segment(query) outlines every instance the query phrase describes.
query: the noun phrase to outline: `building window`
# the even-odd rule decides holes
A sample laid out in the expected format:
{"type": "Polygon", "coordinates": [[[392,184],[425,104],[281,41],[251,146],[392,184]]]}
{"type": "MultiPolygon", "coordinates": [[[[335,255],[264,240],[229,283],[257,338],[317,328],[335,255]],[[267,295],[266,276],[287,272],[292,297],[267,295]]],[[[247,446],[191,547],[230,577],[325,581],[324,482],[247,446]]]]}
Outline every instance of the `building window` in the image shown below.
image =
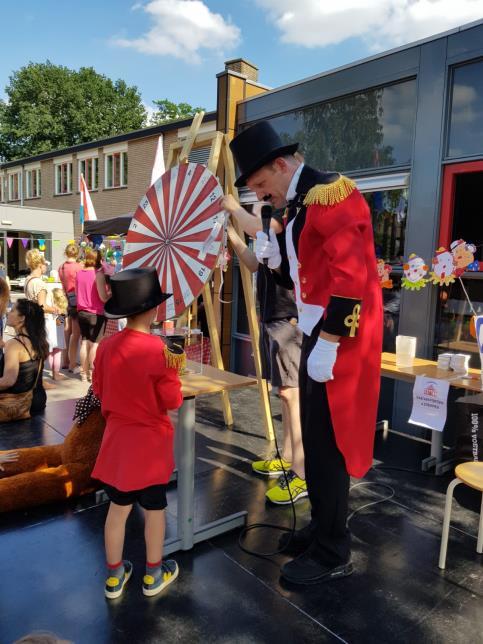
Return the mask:
{"type": "Polygon", "coordinates": [[[55,194],[57,195],[68,194],[72,192],[72,162],[67,162],[65,163],[60,163],[55,165],[55,194]]]}
{"type": "Polygon", "coordinates": [[[105,188],[110,188],[123,187],[127,186],[128,178],[128,159],[127,152],[117,152],[105,155],[105,188]]]}
{"type": "Polygon", "coordinates": [[[307,163],[317,168],[325,170],[349,171],[390,166],[410,165],[416,112],[416,80],[410,80],[403,82],[374,89],[322,103],[271,118],[270,121],[285,143],[298,142],[307,163]]]}
{"type": "Polygon", "coordinates": [[[6,199],[6,195],[7,189],[6,176],[2,175],[0,175],[0,201],[5,203],[6,199]]]}
{"type": "Polygon", "coordinates": [[[92,158],[84,159],[79,161],[79,182],[81,173],[82,174],[86,183],[87,187],[89,191],[98,190],[98,160],[97,156],[92,158]]]}
{"type": "Polygon", "coordinates": [[[408,189],[397,189],[395,190],[381,190],[363,193],[371,211],[376,251],[376,256],[392,266],[402,266],[404,259],[405,238],[408,204],[408,189]]]}
{"type": "Polygon", "coordinates": [[[20,176],[20,172],[16,172],[18,173],[13,173],[8,175],[8,197],[9,201],[15,201],[20,200],[20,187],[21,181],[20,176]]]}
{"type": "MultiPolygon", "coordinates": [[[[384,321],[383,336],[383,351],[395,352],[395,339],[398,333],[399,325],[401,290],[401,281],[405,250],[405,241],[408,206],[408,188],[389,188],[391,176],[386,177],[379,177],[358,181],[358,185],[369,206],[373,225],[375,248],[378,261],[378,271],[385,276],[381,277],[383,300],[384,321]],[[371,183],[375,184],[372,189],[367,189],[371,183]]],[[[408,176],[400,175],[401,179],[399,185],[407,185],[408,176]]]]}
{"type": "Polygon", "coordinates": [[[26,180],[26,198],[29,199],[39,197],[41,196],[41,172],[40,168],[33,169],[27,170],[25,174],[26,180]]]}
{"type": "Polygon", "coordinates": [[[464,65],[453,70],[453,80],[451,94],[451,106],[448,151],[449,158],[459,158],[483,153],[483,61],[464,65]]]}

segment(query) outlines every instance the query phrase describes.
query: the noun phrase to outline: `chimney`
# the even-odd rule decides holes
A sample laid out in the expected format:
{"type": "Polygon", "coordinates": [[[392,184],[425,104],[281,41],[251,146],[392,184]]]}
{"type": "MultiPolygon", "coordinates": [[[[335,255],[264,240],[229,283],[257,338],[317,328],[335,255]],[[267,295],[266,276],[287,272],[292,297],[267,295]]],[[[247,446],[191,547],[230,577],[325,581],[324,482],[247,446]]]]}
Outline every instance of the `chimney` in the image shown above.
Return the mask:
{"type": "Polygon", "coordinates": [[[249,80],[254,82],[258,82],[258,67],[246,60],[242,58],[237,58],[225,62],[225,71],[231,71],[235,72],[244,76],[249,80]]]}

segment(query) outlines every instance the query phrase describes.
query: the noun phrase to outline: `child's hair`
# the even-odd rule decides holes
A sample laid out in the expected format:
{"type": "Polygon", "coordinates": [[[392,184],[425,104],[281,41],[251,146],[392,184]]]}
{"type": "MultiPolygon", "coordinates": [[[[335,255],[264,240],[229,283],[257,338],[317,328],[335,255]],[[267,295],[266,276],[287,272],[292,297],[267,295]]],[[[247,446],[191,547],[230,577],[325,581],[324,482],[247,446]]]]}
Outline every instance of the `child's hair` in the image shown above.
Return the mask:
{"type": "Polygon", "coordinates": [[[63,289],[59,288],[55,288],[52,291],[53,299],[55,306],[62,312],[60,313],[64,315],[67,313],[68,301],[64,293],[63,289]]]}
{"type": "Polygon", "coordinates": [[[85,251],[85,255],[84,262],[85,268],[93,267],[97,269],[101,268],[102,255],[99,251],[88,247],[85,251]]]}
{"type": "Polygon", "coordinates": [[[33,270],[46,263],[45,259],[43,255],[37,248],[33,248],[27,252],[25,257],[27,265],[31,270],[33,270]]]}
{"type": "Polygon", "coordinates": [[[64,252],[65,252],[66,257],[71,258],[75,258],[76,260],[79,256],[80,250],[78,245],[74,242],[71,242],[67,244],[67,245],[64,252]]]}

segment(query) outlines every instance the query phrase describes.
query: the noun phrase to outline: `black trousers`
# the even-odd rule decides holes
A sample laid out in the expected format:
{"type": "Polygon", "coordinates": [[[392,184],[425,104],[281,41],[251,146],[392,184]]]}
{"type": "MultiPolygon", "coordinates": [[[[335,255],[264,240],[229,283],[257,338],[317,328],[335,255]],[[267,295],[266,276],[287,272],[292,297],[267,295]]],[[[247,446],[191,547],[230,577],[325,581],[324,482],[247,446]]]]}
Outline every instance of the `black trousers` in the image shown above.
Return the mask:
{"type": "Polygon", "coordinates": [[[307,486],[311,507],[314,534],[313,557],[327,566],[336,566],[347,562],[350,558],[350,534],[346,525],[348,510],[348,502],[350,478],[347,472],[344,457],[336,445],[327,396],[326,385],[312,380],[307,373],[307,359],[319,336],[320,325],[316,325],[310,337],[304,335],[303,339],[299,375],[302,437],[305,457],[305,469],[307,486]]]}

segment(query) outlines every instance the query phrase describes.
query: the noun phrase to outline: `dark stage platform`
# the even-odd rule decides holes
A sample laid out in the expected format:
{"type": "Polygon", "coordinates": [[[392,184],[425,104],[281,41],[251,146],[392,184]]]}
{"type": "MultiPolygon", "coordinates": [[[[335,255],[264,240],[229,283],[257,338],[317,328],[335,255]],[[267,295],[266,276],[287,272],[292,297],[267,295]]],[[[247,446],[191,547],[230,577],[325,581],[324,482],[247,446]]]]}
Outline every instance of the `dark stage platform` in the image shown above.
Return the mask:
{"type": "MultiPolygon", "coordinates": [[[[145,558],[141,517],[135,511],[128,525],[125,556],[134,562],[134,574],[120,600],[106,601],[103,594],[104,575],[103,526],[107,505],[96,505],[93,495],[79,501],[0,516],[0,644],[6,644],[30,631],[45,628],[75,642],[88,644],[169,642],[266,643],[350,642],[355,643],[483,643],[483,558],[475,552],[480,495],[461,486],[457,489],[446,571],[442,573],[437,566],[445,492],[449,478],[418,473],[420,460],[429,453],[429,444],[391,433],[377,434],[376,465],[364,481],[389,485],[395,493],[392,499],[357,512],[352,519],[354,575],[326,585],[299,588],[280,582],[279,567],[288,558],[280,554],[269,561],[247,555],[237,547],[238,533],[231,532],[174,555],[180,566],[180,578],[158,597],[145,598],[140,590],[145,558]]],[[[291,520],[291,508],[266,506],[264,494],[270,482],[252,475],[250,462],[266,449],[255,393],[245,389],[230,394],[236,423],[234,431],[223,430],[218,396],[200,399],[197,404],[196,469],[195,492],[197,525],[238,511],[247,510],[249,523],[263,521],[288,526],[291,520]]],[[[70,425],[72,402],[51,403],[44,417],[0,428],[0,449],[61,442],[70,425]]],[[[351,511],[389,494],[388,487],[363,485],[351,490],[351,511]]],[[[275,549],[278,534],[264,529],[251,534],[247,545],[260,550],[275,549]]],[[[176,519],[176,487],[169,491],[168,538],[173,531],[176,519]]],[[[309,505],[305,499],[297,504],[297,519],[301,526],[309,520],[309,505]]],[[[274,411],[278,413],[278,401],[274,398],[274,411]]]]}

